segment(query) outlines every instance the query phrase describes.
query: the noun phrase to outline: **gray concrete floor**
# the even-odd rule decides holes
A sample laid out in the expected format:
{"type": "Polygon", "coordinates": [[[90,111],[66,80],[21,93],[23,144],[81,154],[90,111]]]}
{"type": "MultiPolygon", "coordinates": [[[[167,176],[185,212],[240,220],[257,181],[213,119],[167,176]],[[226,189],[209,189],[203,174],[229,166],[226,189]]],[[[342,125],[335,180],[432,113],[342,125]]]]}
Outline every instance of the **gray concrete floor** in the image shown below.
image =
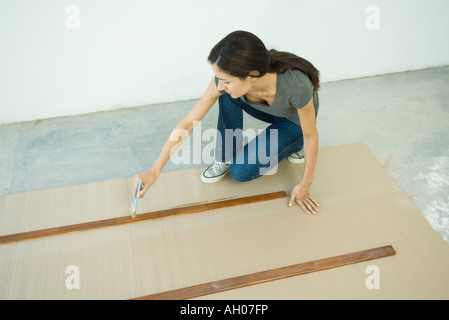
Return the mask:
{"type": "MultiPolygon", "coordinates": [[[[409,196],[434,228],[449,243],[449,67],[437,68],[322,84],[320,92],[320,111],[318,117],[320,148],[358,142],[364,143],[379,162],[409,196]]],[[[138,107],[84,115],[13,124],[0,125],[0,196],[28,191],[132,176],[151,167],[172,129],[197,101],[196,100],[138,107]]],[[[215,128],[218,108],[214,107],[201,122],[201,129],[215,128]]],[[[163,171],[169,171],[201,166],[206,164],[191,164],[175,165],[169,161],[163,171]]],[[[245,127],[262,128],[266,125],[246,116],[245,127]]]]}

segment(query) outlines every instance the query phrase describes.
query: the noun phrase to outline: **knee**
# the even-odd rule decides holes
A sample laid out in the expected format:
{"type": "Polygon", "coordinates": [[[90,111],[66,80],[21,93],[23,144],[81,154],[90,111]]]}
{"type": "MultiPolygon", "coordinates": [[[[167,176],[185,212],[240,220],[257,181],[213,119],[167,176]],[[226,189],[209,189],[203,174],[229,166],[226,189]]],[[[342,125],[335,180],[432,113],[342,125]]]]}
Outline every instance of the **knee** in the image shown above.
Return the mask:
{"type": "Polygon", "coordinates": [[[242,108],[242,103],[241,99],[237,98],[237,99],[232,98],[229,94],[224,94],[220,96],[218,101],[219,103],[219,108],[236,108],[234,107],[242,108]]]}
{"type": "Polygon", "coordinates": [[[218,101],[219,103],[219,107],[224,108],[222,107],[227,107],[231,104],[234,104],[233,101],[230,100],[230,96],[227,94],[225,94],[220,96],[218,101]]]}
{"type": "Polygon", "coordinates": [[[255,165],[239,164],[231,164],[230,167],[230,173],[233,178],[237,181],[241,182],[245,182],[253,180],[259,177],[260,176],[259,171],[259,167],[255,165]]]}

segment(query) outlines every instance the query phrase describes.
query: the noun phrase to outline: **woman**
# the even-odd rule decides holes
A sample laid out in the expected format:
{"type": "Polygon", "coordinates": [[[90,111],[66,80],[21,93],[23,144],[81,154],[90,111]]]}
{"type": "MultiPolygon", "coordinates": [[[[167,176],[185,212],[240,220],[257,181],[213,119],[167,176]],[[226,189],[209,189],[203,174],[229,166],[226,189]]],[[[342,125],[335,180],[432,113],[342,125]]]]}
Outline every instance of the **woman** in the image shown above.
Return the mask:
{"type": "MultiPolygon", "coordinates": [[[[195,123],[201,120],[215,103],[219,99],[219,117],[217,127],[217,143],[215,151],[215,162],[202,173],[201,180],[206,183],[217,182],[229,172],[237,181],[250,181],[266,173],[277,163],[287,157],[289,161],[296,163],[304,162],[304,172],[302,178],[292,191],[289,207],[295,202],[308,214],[317,213],[319,205],[310,195],[310,188],[312,184],[318,153],[318,133],[316,125],[318,106],[319,72],[309,61],[290,53],[268,50],[260,39],[251,33],[243,31],[235,31],[224,38],[212,49],[208,58],[215,75],[204,94],[193,108],[179,123],[173,132],[192,132],[195,123]],[[243,111],[256,118],[271,124],[266,130],[242,148],[238,147],[238,141],[242,141],[241,136],[243,111]],[[269,155],[268,160],[262,161],[260,154],[269,155]]],[[[152,186],[159,176],[172,151],[184,141],[185,134],[180,141],[170,138],[165,144],[157,160],[149,171],[136,175],[135,179],[134,194],[136,194],[138,181],[142,179],[142,188],[137,195],[141,199],[147,190],[152,186]]]]}

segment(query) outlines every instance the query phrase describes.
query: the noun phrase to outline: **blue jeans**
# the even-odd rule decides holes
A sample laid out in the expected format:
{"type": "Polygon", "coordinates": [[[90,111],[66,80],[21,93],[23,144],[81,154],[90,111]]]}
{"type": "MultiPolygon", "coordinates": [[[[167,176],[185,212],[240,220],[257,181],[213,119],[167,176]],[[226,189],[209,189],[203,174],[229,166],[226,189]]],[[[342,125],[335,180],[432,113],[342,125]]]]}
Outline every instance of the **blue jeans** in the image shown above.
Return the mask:
{"type": "Polygon", "coordinates": [[[300,151],[303,147],[303,134],[300,126],[284,118],[267,114],[255,109],[241,100],[232,98],[229,94],[224,94],[219,99],[219,114],[217,128],[217,137],[215,153],[215,160],[224,162],[231,161],[230,172],[234,179],[241,182],[253,180],[263,175],[274,168],[279,162],[293,153],[300,151]],[[271,124],[264,130],[260,131],[256,137],[243,146],[244,136],[250,139],[251,134],[244,133],[254,133],[256,130],[249,130],[242,131],[243,123],[243,111],[252,116],[260,120],[271,124]]]}

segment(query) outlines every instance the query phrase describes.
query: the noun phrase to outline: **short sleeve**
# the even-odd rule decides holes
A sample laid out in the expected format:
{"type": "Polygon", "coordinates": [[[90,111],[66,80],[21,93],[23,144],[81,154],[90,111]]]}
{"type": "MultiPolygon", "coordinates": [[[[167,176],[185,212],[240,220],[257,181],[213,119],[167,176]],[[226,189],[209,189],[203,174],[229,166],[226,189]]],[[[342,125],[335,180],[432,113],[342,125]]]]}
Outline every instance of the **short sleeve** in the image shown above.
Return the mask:
{"type": "Polygon", "coordinates": [[[308,102],[312,99],[313,95],[313,87],[309,79],[306,75],[298,71],[294,72],[295,77],[293,77],[291,85],[289,87],[290,103],[295,109],[300,109],[306,106],[308,102]]]}
{"type": "Polygon", "coordinates": [[[290,99],[290,103],[293,107],[297,109],[301,109],[306,106],[308,102],[312,99],[313,95],[313,90],[309,90],[308,88],[298,88],[298,90],[293,93],[290,99]]]}

